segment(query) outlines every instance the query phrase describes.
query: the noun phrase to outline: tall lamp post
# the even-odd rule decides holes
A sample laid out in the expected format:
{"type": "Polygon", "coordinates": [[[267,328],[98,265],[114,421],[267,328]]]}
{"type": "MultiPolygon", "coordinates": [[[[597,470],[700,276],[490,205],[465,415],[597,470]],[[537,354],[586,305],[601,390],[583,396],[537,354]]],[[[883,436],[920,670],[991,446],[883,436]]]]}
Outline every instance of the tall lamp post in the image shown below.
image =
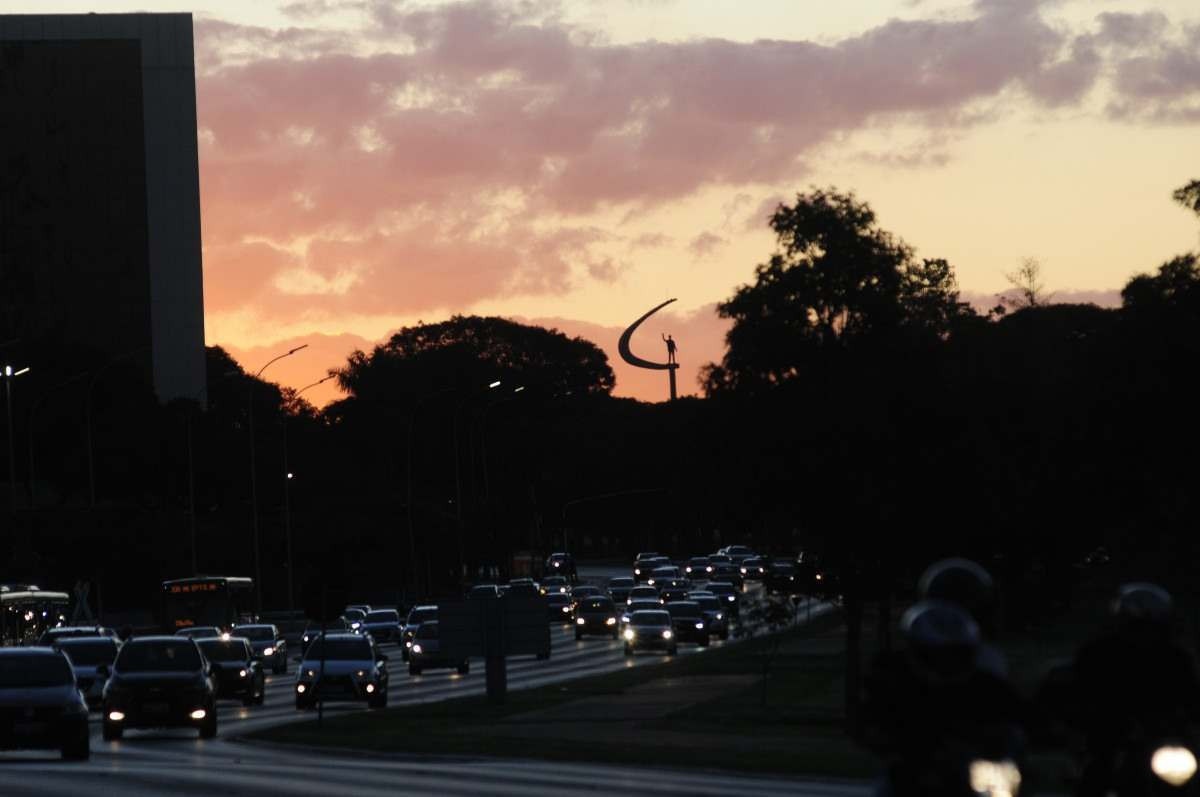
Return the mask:
{"type": "Polygon", "coordinates": [[[280,360],[307,348],[308,344],[302,344],[270,360],[255,373],[248,386],[248,423],[250,455],[251,496],[255,578],[256,610],[261,614],[262,608],[261,560],[260,538],[257,497],[256,454],[253,402],[253,392],[255,383],[269,366],[280,360]]]}
{"type": "Polygon", "coordinates": [[[14,378],[29,372],[31,368],[27,367],[14,370],[13,366],[5,364],[3,372],[5,380],[8,444],[9,478],[11,492],[10,497],[10,508],[13,514],[17,514],[17,483],[15,463],[14,428],[13,424],[12,399],[12,382],[14,378]]]}
{"type": "MultiPolygon", "coordinates": [[[[290,483],[294,476],[289,466],[288,441],[288,417],[286,413],[283,419],[282,440],[282,453],[284,500],[284,513],[286,544],[287,591],[289,611],[294,609],[294,580],[292,534],[290,510],[290,483]]],[[[332,374],[299,389],[293,395],[297,398],[304,392],[333,378],[336,374],[332,374]]]]}

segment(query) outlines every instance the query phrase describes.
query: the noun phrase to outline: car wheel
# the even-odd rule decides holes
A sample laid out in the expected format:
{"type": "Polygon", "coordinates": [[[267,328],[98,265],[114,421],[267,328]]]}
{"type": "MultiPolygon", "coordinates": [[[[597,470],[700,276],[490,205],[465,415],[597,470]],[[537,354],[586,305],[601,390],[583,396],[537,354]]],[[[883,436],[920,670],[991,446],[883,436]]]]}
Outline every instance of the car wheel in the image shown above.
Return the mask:
{"type": "Polygon", "coordinates": [[[202,739],[211,739],[217,736],[217,714],[213,705],[209,710],[199,729],[199,737],[202,739]]]}
{"type": "Polygon", "coordinates": [[[75,738],[65,743],[61,749],[61,756],[63,760],[80,761],[85,761],[89,759],[90,755],[90,739],[86,728],[79,734],[75,738]]]}
{"type": "Polygon", "coordinates": [[[381,690],[368,698],[368,707],[374,709],[379,709],[386,708],[387,704],[387,694],[386,690],[381,690]]]}
{"type": "Polygon", "coordinates": [[[470,666],[469,661],[464,661],[458,665],[457,669],[458,675],[468,675],[470,670],[470,666]]]}
{"type": "Polygon", "coordinates": [[[299,697],[297,697],[295,703],[297,711],[309,710],[313,705],[311,701],[305,700],[299,697]]]}
{"type": "Polygon", "coordinates": [[[255,704],[255,697],[252,691],[243,696],[242,703],[244,707],[249,707],[255,704]]]}
{"type": "Polygon", "coordinates": [[[583,636],[583,634],[577,631],[575,634],[575,640],[578,641],[582,640],[583,636]]]}
{"type": "Polygon", "coordinates": [[[633,656],[633,650],[627,643],[624,647],[624,656],[633,656]]]}
{"type": "Polygon", "coordinates": [[[422,671],[421,667],[415,664],[410,661],[408,670],[410,676],[415,676],[420,675],[422,671]]]}
{"type": "Polygon", "coordinates": [[[255,695],[254,704],[260,706],[265,704],[265,680],[259,687],[257,694],[255,695]]]}
{"type": "Polygon", "coordinates": [[[119,724],[103,721],[102,736],[105,741],[121,740],[123,733],[123,726],[119,724]]]}

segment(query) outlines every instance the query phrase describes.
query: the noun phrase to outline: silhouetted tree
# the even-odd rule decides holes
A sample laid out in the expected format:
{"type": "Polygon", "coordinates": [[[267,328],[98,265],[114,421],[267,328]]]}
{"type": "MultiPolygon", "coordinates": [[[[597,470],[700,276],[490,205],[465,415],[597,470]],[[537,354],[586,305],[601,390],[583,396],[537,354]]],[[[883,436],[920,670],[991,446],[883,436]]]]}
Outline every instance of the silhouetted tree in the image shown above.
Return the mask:
{"type": "Polygon", "coordinates": [[[1172,197],[1176,202],[1200,215],[1200,180],[1191,180],[1190,182],[1173,192],[1172,197]]]}
{"type": "Polygon", "coordinates": [[[1042,265],[1036,258],[1025,258],[1017,269],[1004,275],[1007,282],[1016,293],[1016,295],[1003,294],[999,295],[1000,305],[1007,310],[1018,310],[1023,308],[1044,306],[1052,301],[1054,293],[1046,290],[1042,277],[1042,265]]]}

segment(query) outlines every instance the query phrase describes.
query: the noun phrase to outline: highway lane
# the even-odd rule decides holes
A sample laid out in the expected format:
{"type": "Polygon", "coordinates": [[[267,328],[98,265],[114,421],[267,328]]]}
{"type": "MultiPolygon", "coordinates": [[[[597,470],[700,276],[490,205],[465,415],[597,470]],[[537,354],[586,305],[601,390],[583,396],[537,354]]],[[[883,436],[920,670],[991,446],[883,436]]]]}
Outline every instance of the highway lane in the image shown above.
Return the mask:
{"type": "MultiPolygon", "coordinates": [[[[110,743],[101,740],[98,714],[93,715],[92,761],[82,764],[64,764],[51,754],[14,752],[0,754],[0,794],[111,793],[115,794],[210,793],[215,784],[231,794],[328,794],[336,789],[348,794],[394,793],[401,783],[405,793],[472,794],[540,794],[565,788],[632,788],[658,794],[723,794],[752,789],[769,795],[775,793],[836,795],[865,793],[852,787],[808,783],[798,792],[796,781],[745,778],[734,775],[705,775],[697,781],[679,774],[633,768],[591,767],[539,762],[457,761],[378,758],[349,758],[246,745],[231,741],[230,737],[281,724],[314,718],[316,712],[295,710],[293,689],[296,664],[292,663],[288,675],[268,676],[265,705],[250,707],[223,700],[218,708],[219,738],[206,741],[197,739],[194,731],[127,731],[124,739],[110,743]]],[[[624,656],[622,642],[597,637],[576,641],[569,625],[552,629],[552,656],[547,662],[520,656],[508,661],[508,684],[512,691],[668,660],[663,654],[624,656]]],[[[383,649],[389,655],[390,707],[413,705],[484,693],[483,661],[473,661],[471,673],[463,677],[450,670],[431,670],[420,676],[409,676],[396,644],[384,644],[383,649]]],[[[361,704],[332,702],[326,705],[327,717],[366,709],[361,704]]],[[[681,644],[679,656],[703,654],[703,648],[681,644]]],[[[712,649],[736,642],[712,641],[712,649]]]]}

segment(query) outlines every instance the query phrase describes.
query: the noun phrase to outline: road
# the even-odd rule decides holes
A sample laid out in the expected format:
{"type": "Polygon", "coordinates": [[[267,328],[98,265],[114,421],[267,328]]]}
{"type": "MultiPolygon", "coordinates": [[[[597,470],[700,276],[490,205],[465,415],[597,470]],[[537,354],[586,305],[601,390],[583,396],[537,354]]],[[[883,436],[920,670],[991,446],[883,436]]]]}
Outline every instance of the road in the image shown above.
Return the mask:
{"type": "MultiPolygon", "coordinates": [[[[636,791],[649,794],[713,795],[737,793],[811,795],[818,797],[867,794],[863,787],[715,773],[691,774],[643,768],[519,761],[337,756],[241,743],[232,738],[258,729],[314,717],[312,712],[296,712],[293,694],[294,670],[287,675],[268,677],[265,705],[247,708],[234,701],[223,701],[218,707],[219,737],[211,741],[198,740],[194,731],[127,731],[122,741],[106,742],[101,739],[99,714],[93,714],[92,759],[80,764],[59,762],[56,754],[35,752],[0,752],[0,795],[108,794],[133,795],[168,794],[250,794],[327,795],[338,791],[348,795],[396,794],[561,794],[564,789],[591,791],[636,791]]],[[[569,626],[554,629],[552,658],[546,662],[523,656],[508,660],[508,688],[521,689],[663,661],[665,657],[651,653],[625,658],[621,643],[598,637],[575,641],[569,626]]],[[[389,707],[412,705],[484,693],[482,661],[466,676],[438,670],[410,678],[397,646],[386,643],[383,648],[389,655],[390,688],[389,707]]],[[[326,715],[365,710],[357,704],[330,703],[326,715]]],[[[684,644],[679,655],[703,655],[704,650],[684,644]]],[[[712,649],[735,642],[712,641],[712,649]]]]}

